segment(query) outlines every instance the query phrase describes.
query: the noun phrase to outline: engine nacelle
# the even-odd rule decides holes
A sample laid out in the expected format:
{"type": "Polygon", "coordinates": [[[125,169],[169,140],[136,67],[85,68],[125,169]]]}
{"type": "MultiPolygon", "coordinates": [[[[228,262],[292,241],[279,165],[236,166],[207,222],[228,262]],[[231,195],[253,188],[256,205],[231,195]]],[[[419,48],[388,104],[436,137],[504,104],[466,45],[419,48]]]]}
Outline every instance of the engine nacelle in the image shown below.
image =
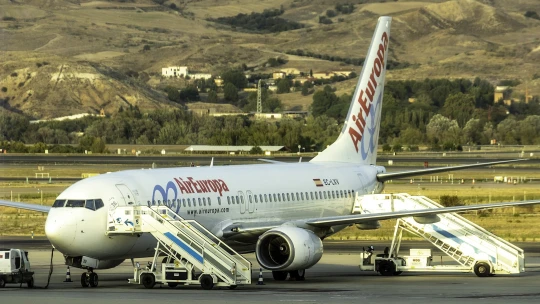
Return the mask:
{"type": "Polygon", "coordinates": [[[381,226],[379,221],[366,221],[368,222],[364,222],[355,224],[357,228],[357,229],[364,230],[373,230],[381,228],[379,227],[381,226]]]}
{"type": "Polygon", "coordinates": [[[268,231],[259,237],[256,247],[256,256],[260,265],[266,269],[277,271],[287,271],[305,269],[309,268],[314,265],[321,259],[323,252],[323,245],[321,239],[312,232],[308,230],[296,227],[281,226],[268,231]]]}
{"type": "Polygon", "coordinates": [[[108,269],[113,268],[121,264],[125,259],[111,260],[100,260],[84,256],[78,256],[74,257],[70,256],[65,256],[65,261],[66,265],[78,268],[85,269],[108,269]]]}

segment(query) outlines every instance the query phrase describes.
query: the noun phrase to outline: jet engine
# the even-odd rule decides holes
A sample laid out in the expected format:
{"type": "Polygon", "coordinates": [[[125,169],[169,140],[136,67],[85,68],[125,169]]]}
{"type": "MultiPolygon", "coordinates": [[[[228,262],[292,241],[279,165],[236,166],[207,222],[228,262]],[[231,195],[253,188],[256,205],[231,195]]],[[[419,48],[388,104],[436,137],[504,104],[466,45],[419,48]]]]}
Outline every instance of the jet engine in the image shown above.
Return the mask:
{"type": "Polygon", "coordinates": [[[108,269],[113,268],[121,264],[125,259],[111,260],[99,260],[92,258],[84,256],[78,256],[74,257],[70,256],[65,256],[65,261],[66,265],[78,268],[85,269],[108,269]]]}
{"type": "Polygon", "coordinates": [[[314,265],[321,259],[323,252],[323,245],[321,239],[312,232],[308,230],[296,227],[288,226],[282,226],[270,230],[260,236],[256,246],[256,256],[260,265],[266,269],[276,271],[286,271],[306,269],[314,265]]]}

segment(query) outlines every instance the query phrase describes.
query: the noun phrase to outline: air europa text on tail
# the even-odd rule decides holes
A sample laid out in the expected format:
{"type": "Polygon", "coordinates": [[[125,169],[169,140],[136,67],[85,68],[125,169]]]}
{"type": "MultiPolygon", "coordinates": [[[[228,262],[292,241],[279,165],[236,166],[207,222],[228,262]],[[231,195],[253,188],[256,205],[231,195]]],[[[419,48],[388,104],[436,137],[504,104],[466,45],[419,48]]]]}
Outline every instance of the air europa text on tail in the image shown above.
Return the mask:
{"type": "Polygon", "coordinates": [[[384,60],[386,51],[388,47],[388,36],[387,32],[383,32],[379,46],[378,45],[377,55],[373,61],[373,64],[370,75],[369,80],[365,89],[361,89],[357,100],[360,105],[360,109],[357,115],[353,114],[352,118],[355,122],[356,128],[352,124],[349,128],[348,132],[350,135],[357,153],[359,150],[359,144],[362,139],[366,125],[366,124],[375,95],[376,89],[378,85],[378,81],[383,71],[385,62],[384,60]]]}

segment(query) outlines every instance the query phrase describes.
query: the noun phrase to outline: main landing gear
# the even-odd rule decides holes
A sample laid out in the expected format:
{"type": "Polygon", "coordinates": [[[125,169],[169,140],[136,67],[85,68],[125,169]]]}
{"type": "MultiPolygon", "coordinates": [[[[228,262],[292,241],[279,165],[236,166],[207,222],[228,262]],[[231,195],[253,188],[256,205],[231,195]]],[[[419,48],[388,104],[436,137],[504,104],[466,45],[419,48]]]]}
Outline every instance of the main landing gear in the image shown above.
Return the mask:
{"type": "Polygon", "coordinates": [[[94,273],[92,268],[89,268],[87,272],[82,274],[81,277],[81,283],[82,287],[97,287],[98,285],[98,275],[95,273],[94,273]]]}
{"type": "Polygon", "coordinates": [[[272,273],[274,280],[278,281],[282,281],[286,280],[289,275],[290,279],[291,280],[300,281],[304,281],[305,279],[305,269],[300,269],[302,270],[296,270],[288,272],[286,271],[272,271],[272,273]]]}

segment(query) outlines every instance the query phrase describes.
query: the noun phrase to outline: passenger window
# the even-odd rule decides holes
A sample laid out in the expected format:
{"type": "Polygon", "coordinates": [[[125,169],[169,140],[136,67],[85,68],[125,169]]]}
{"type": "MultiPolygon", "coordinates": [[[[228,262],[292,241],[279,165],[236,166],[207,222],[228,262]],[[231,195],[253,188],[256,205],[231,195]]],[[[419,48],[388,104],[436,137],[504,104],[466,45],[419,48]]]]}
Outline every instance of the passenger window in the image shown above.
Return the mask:
{"type": "Polygon", "coordinates": [[[294,193],[291,193],[291,197],[292,201],[295,201],[295,197],[294,193]]]}
{"type": "Polygon", "coordinates": [[[221,198],[219,197],[217,197],[218,205],[221,205],[221,198]]]}
{"type": "Polygon", "coordinates": [[[255,204],[256,203],[258,203],[258,199],[257,195],[254,195],[255,204]]]}
{"type": "Polygon", "coordinates": [[[259,195],[260,201],[262,204],[263,202],[263,195],[261,194],[259,195]]]}
{"type": "Polygon", "coordinates": [[[191,200],[189,197],[187,201],[188,201],[188,206],[191,207],[191,200]]]}
{"type": "Polygon", "coordinates": [[[304,200],[304,196],[302,192],[301,194],[300,192],[301,200],[304,200]]]}
{"type": "Polygon", "coordinates": [[[85,205],[85,201],[83,200],[68,200],[65,206],[66,207],[73,207],[71,208],[80,207],[84,207],[85,205]]]}
{"type": "Polygon", "coordinates": [[[314,200],[314,197],[313,192],[310,192],[310,196],[311,200],[314,200]]]}
{"type": "Polygon", "coordinates": [[[318,200],[319,198],[317,192],[315,192],[314,195],[315,195],[315,199],[318,200]]]}
{"type": "Polygon", "coordinates": [[[244,197],[242,196],[240,196],[240,200],[241,204],[244,204],[244,197]]]}
{"type": "Polygon", "coordinates": [[[57,200],[53,203],[52,208],[55,208],[64,207],[65,201],[67,200],[57,200]]]}
{"type": "Polygon", "coordinates": [[[198,198],[199,207],[202,206],[201,199],[202,198],[198,198]]]}
{"type": "Polygon", "coordinates": [[[229,206],[231,204],[230,200],[230,196],[227,196],[227,201],[229,206]]]}
{"type": "Polygon", "coordinates": [[[274,202],[277,202],[277,196],[278,195],[274,194],[273,195],[274,202]]]}
{"type": "Polygon", "coordinates": [[[326,191],[322,192],[324,193],[324,199],[327,199],[327,192],[326,191]]]}
{"type": "Polygon", "coordinates": [[[236,204],[240,204],[240,201],[239,196],[236,196],[236,204]]]}
{"type": "Polygon", "coordinates": [[[290,201],[290,195],[291,194],[287,193],[287,201],[290,201]]]}
{"type": "Polygon", "coordinates": [[[252,196],[250,195],[248,197],[250,205],[252,202],[253,204],[252,196]]]}
{"type": "Polygon", "coordinates": [[[278,201],[281,202],[282,198],[281,199],[281,195],[279,192],[277,196],[278,196],[278,201]]]}
{"type": "Polygon", "coordinates": [[[186,200],[184,199],[182,199],[182,203],[184,208],[186,207],[186,200]]]}
{"type": "Polygon", "coordinates": [[[264,194],[264,200],[267,204],[268,203],[268,199],[267,194],[264,194]]]}
{"type": "Polygon", "coordinates": [[[97,210],[105,206],[104,205],[104,204],[102,200],[100,199],[96,199],[95,201],[94,199],[95,209],[96,210],[97,210]]]}
{"type": "Polygon", "coordinates": [[[210,207],[211,205],[211,199],[209,197],[207,198],[208,204],[210,207]]]}
{"type": "Polygon", "coordinates": [[[206,206],[206,198],[201,199],[203,200],[203,205],[206,206]]]}
{"type": "Polygon", "coordinates": [[[334,199],[337,197],[335,195],[335,191],[332,191],[332,198],[334,199]]]}
{"type": "Polygon", "coordinates": [[[85,208],[92,210],[95,210],[95,205],[94,200],[86,200],[85,208]]]}

